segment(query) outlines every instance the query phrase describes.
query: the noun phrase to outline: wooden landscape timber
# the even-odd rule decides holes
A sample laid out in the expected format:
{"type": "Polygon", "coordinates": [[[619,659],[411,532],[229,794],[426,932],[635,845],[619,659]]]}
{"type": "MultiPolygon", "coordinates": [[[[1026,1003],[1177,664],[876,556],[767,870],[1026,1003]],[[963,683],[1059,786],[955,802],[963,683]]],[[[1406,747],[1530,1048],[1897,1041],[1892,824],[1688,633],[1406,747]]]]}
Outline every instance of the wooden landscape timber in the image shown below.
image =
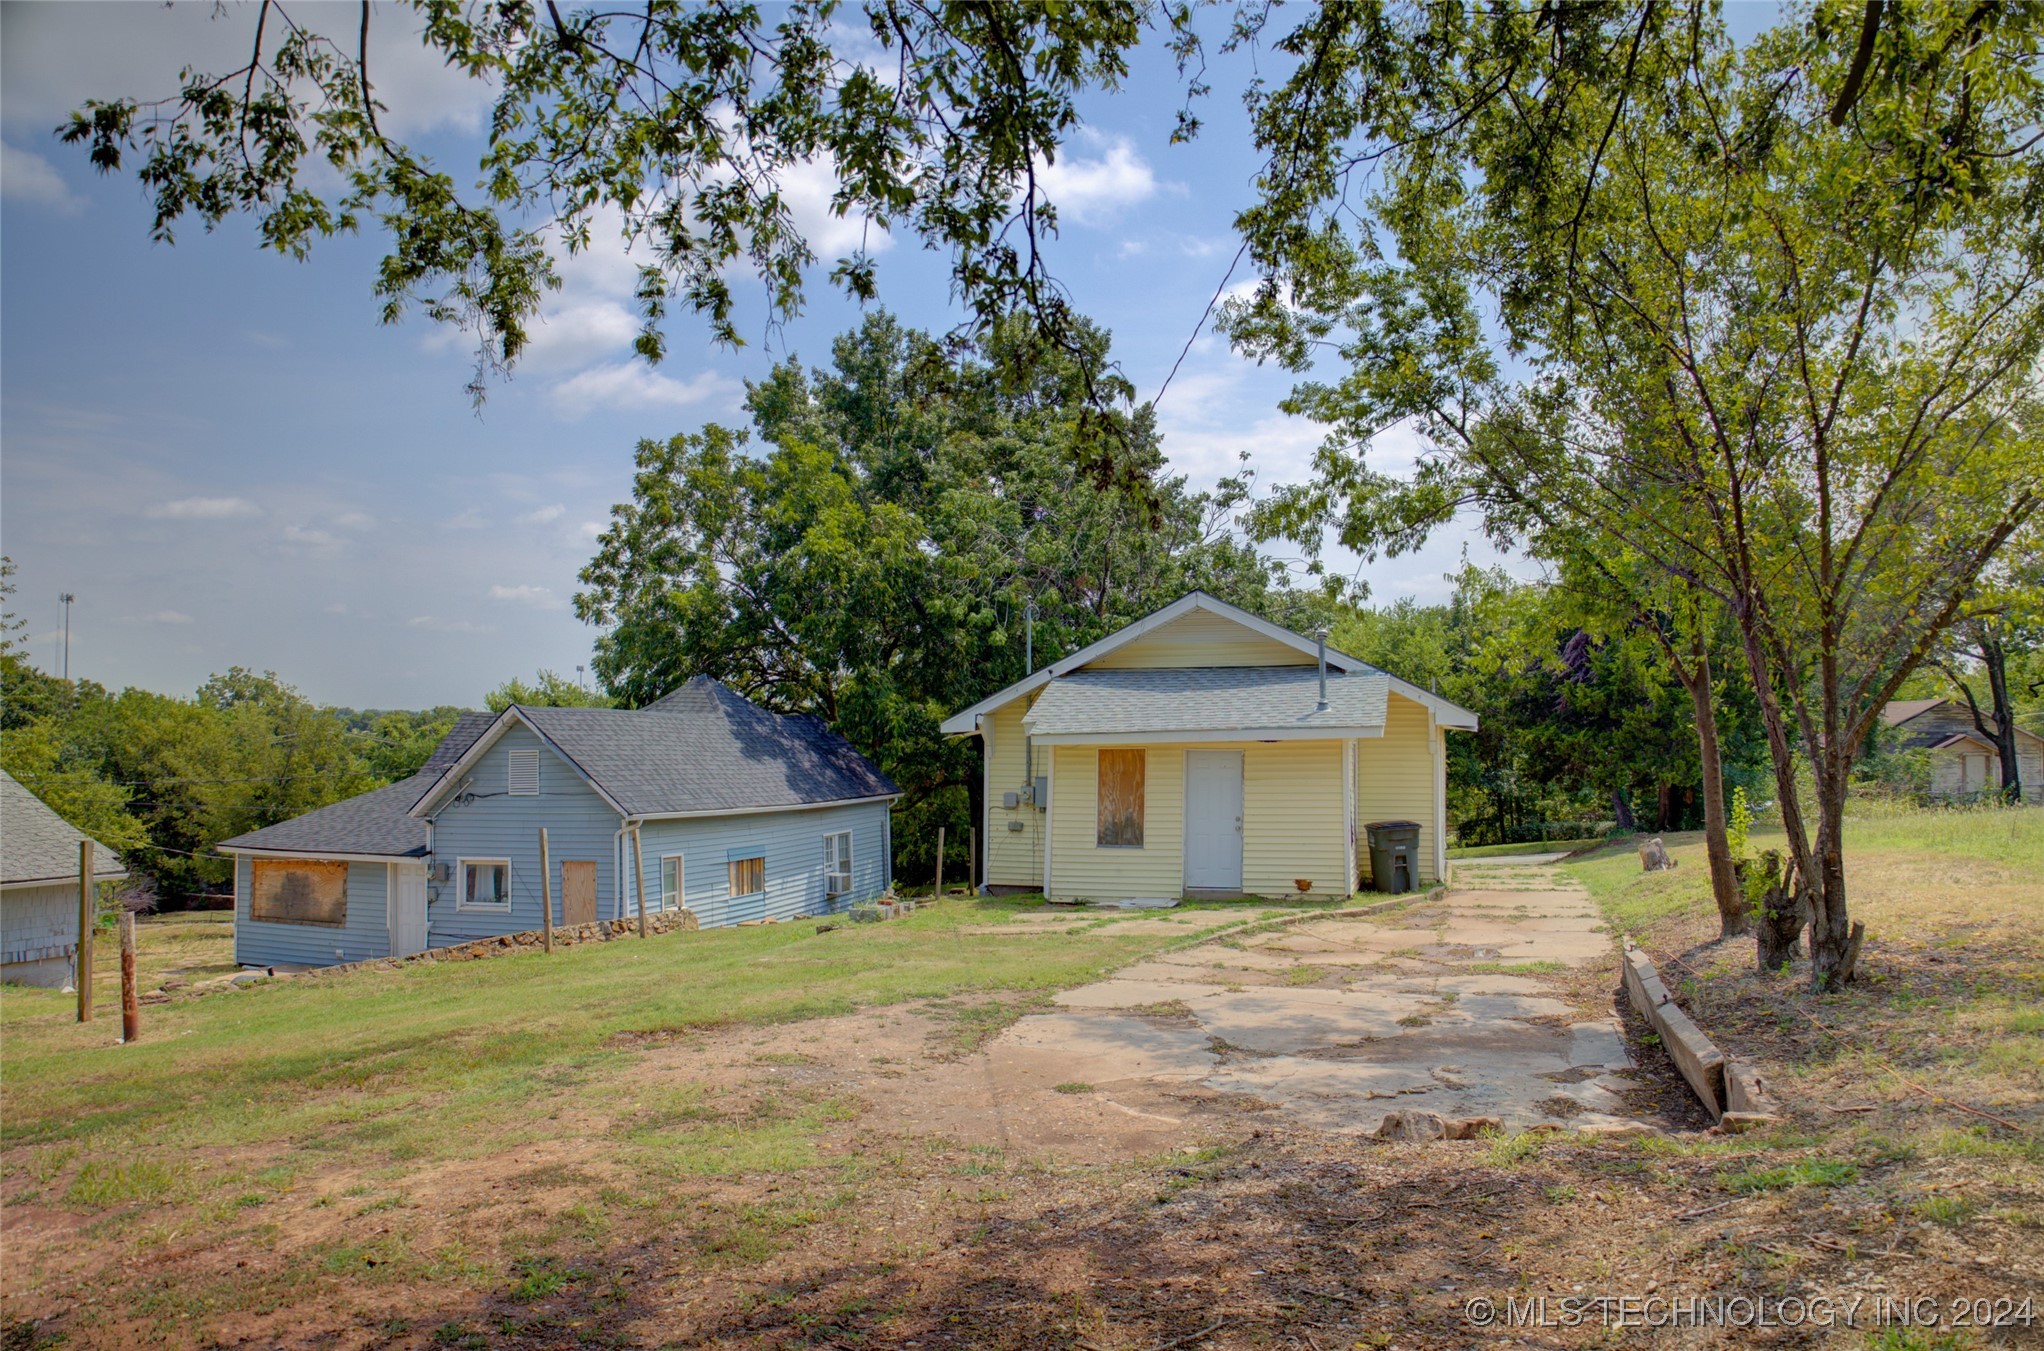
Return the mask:
{"type": "Polygon", "coordinates": [[[1654,1029],[1668,1055],[1716,1123],[1738,1132],[1771,1122],[1775,1115],[1758,1072],[1727,1057],[1675,1001],[1644,951],[1628,944],[1623,955],[1623,984],[1630,1001],[1654,1029]]]}

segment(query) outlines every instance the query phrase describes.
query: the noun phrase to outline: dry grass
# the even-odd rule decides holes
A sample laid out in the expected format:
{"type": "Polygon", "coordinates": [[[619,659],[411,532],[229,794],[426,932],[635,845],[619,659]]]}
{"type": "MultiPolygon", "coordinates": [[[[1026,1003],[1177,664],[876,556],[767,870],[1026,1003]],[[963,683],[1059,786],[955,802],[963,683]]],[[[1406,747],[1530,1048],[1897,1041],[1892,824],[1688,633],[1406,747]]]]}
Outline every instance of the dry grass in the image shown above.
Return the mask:
{"type": "MultiPolygon", "coordinates": [[[[1628,931],[1655,956],[1683,1004],[1727,1053],[1756,1063],[1813,1157],[1798,1166],[1848,1178],[1871,1233],[1935,1230],[1982,1265],[2010,1269],[2035,1261],[2044,1220],[2044,873],[2044,811],[1882,812],[1853,819],[1847,833],[1848,903],[1869,930],[1857,982],[1842,994],[1819,998],[1809,991],[1806,962],[1786,975],[1759,975],[1750,938],[1720,940],[1699,836],[1669,839],[1677,872],[1641,875],[1635,855],[1615,850],[1575,865],[1617,929],[1628,931]]],[[[1756,833],[1754,848],[1775,846],[1779,838],[1756,833]]]]}

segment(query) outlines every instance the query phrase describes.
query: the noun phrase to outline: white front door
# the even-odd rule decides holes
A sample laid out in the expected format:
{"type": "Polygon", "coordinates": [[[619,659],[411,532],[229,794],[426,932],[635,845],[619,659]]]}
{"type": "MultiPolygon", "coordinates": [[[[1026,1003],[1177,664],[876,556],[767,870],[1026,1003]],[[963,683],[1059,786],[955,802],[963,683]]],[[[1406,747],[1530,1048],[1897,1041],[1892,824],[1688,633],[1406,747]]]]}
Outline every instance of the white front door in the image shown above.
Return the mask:
{"type": "Polygon", "coordinates": [[[427,872],[426,865],[406,863],[390,865],[391,896],[389,909],[390,951],[391,956],[408,956],[425,950],[429,944],[427,872]]]}
{"type": "Polygon", "coordinates": [[[1192,751],[1185,752],[1184,884],[1187,889],[1239,890],[1242,885],[1243,798],[1243,753],[1239,751],[1192,751]]]}

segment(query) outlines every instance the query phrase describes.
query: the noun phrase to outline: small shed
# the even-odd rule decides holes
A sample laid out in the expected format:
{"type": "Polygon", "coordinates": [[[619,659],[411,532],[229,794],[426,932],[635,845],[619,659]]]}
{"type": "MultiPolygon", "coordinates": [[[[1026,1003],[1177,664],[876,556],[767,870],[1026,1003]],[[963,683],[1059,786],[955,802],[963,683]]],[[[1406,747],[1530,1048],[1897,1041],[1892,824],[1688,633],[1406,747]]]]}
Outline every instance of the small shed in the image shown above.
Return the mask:
{"type": "MultiPolygon", "coordinates": [[[[0,981],[48,987],[61,987],[73,977],[79,938],[79,844],[85,837],[13,777],[0,770],[0,981]]],[[[94,841],[94,880],[118,881],[127,874],[116,852],[94,841]]]]}

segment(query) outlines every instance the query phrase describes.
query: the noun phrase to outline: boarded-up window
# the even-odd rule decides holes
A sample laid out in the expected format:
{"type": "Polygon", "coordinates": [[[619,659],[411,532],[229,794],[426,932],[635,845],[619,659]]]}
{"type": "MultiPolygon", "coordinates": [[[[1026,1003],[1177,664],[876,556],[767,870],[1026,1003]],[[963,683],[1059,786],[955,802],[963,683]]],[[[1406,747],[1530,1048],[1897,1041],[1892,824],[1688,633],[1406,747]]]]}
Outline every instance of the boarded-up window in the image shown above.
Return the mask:
{"type": "Polygon", "coordinates": [[[254,921],[343,927],[347,922],[347,863],[343,861],[255,859],[252,863],[251,917],[254,921]]]}
{"type": "Polygon", "coordinates": [[[1097,818],[1097,842],[1100,847],[1142,847],[1144,842],[1144,800],[1146,752],[1139,750],[1102,750],[1099,755],[1097,818]]]}
{"type": "Polygon", "coordinates": [[[741,858],[728,861],[728,876],[729,894],[734,897],[758,894],[764,891],[764,857],[741,858]]]}

